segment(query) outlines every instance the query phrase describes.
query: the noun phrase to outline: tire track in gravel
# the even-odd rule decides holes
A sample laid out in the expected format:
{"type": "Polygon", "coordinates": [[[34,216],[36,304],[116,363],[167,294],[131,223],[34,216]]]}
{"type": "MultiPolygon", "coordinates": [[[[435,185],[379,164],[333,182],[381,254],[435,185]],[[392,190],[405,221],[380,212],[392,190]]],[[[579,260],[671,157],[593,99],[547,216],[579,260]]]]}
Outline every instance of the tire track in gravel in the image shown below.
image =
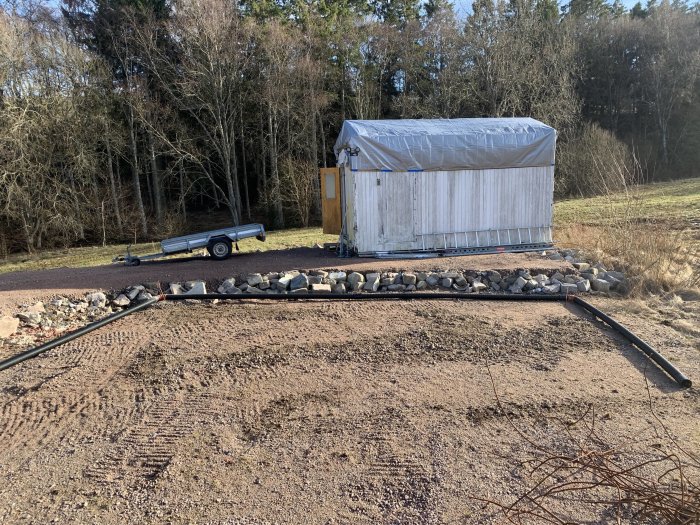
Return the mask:
{"type": "Polygon", "coordinates": [[[122,321],[121,326],[111,327],[105,331],[87,335],[75,343],[56,350],[42,360],[42,365],[69,369],[64,373],[56,376],[35,389],[30,388],[0,407],[0,440],[6,444],[3,451],[5,455],[16,453],[20,449],[33,452],[21,453],[20,462],[38,453],[45,443],[57,436],[61,439],[69,432],[78,439],[86,432],[94,434],[95,428],[79,424],[72,428],[78,420],[111,406],[112,402],[106,392],[114,376],[129,363],[139,347],[151,339],[147,331],[124,330],[122,321]]]}

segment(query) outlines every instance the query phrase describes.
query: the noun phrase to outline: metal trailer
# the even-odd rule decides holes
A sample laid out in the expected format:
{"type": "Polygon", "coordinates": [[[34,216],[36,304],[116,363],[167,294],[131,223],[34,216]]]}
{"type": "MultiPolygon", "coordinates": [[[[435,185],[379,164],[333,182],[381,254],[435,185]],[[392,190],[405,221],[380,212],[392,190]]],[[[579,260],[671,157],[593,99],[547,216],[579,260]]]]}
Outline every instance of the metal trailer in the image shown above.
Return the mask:
{"type": "Polygon", "coordinates": [[[233,244],[243,239],[254,237],[261,241],[265,241],[266,235],[263,224],[249,224],[198,233],[162,240],[160,253],[144,255],[133,255],[130,250],[131,246],[127,247],[127,254],[116,258],[115,262],[122,261],[129,266],[138,266],[142,260],[151,260],[182,253],[191,253],[194,249],[206,248],[212,259],[221,260],[231,257],[233,244]]]}

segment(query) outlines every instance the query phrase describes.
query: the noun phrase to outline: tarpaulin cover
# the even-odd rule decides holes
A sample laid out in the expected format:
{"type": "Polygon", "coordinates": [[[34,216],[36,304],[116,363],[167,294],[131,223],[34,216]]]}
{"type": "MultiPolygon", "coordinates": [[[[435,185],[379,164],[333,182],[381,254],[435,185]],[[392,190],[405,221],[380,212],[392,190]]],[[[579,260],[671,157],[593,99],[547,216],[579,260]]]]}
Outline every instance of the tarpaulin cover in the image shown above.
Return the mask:
{"type": "Polygon", "coordinates": [[[421,170],[425,171],[467,169],[481,169],[549,166],[554,164],[555,156],[556,130],[532,118],[464,118],[456,119],[351,120],[344,122],[334,148],[339,164],[344,164],[349,155],[351,168],[358,171],[371,170],[404,171],[421,170]]]}

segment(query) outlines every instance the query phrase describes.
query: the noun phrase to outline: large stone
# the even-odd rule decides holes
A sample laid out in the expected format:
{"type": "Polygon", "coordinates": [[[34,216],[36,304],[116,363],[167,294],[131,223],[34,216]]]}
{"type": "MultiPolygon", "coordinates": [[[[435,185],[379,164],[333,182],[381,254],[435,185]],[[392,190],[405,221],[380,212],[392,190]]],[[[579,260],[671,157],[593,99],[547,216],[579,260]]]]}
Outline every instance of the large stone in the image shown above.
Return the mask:
{"type": "Polygon", "coordinates": [[[309,275],[308,277],[308,281],[310,285],[318,284],[322,284],[323,280],[324,277],[320,275],[309,275]]]}
{"type": "Polygon", "coordinates": [[[41,314],[46,312],[46,310],[43,302],[38,302],[26,308],[26,312],[37,313],[41,314]]]}
{"type": "Polygon", "coordinates": [[[477,292],[481,292],[487,290],[487,285],[479,281],[475,280],[472,284],[472,291],[477,292]]]}
{"type": "Polygon", "coordinates": [[[437,286],[440,281],[440,278],[438,274],[432,273],[427,276],[427,277],[425,281],[429,286],[437,286]]]}
{"type": "Polygon", "coordinates": [[[206,285],[204,281],[194,281],[189,284],[191,284],[190,289],[183,295],[202,295],[207,293],[206,289],[206,285]]]}
{"type": "Polygon", "coordinates": [[[357,281],[351,284],[351,288],[353,292],[358,292],[362,290],[365,283],[363,282],[357,281]]]}
{"type": "Polygon", "coordinates": [[[464,278],[464,276],[460,275],[454,279],[454,284],[455,284],[460,287],[463,287],[467,285],[467,279],[464,278]]]}
{"type": "Polygon", "coordinates": [[[335,293],[339,293],[341,294],[346,293],[347,289],[346,291],[345,283],[341,282],[340,282],[333,285],[332,286],[332,292],[335,293]]]}
{"type": "Polygon", "coordinates": [[[380,286],[389,286],[396,283],[394,283],[394,278],[392,277],[386,277],[381,279],[380,280],[380,286]]]}
{"type": "Polygon", "coordinates": [[[346,281],[347,277],[347,276],[346,272],[340,271],[336,272],[332,272],[328,275],[329,279],[331,279],[337,283],[340,282],[346,281]]]}
{"type": "Polygon", "coordinates": [[[419,280],[416,285],[416,289],[419,290],[423,290],[427,288],[427,282],[424,280],[419,280]]]}
{"type": "Polygon", "coordinates": [[[444,288],[449,288],[451,287],[453,283],[453,279],[449,277],[443,277],[440,282],[440,286],[444,288]]]}
{"type": "Polygon", "coordinates": [[[238,293],[233,291],[233,289],[240,291],[235,285],[236,283],[235,278],[231,277],[231,278],[224,280],[218,288],[217,291],[223,294],[238,293]]]}
{"type": "Polygon", "coordinates": [[[308,272],[309,276],[317,277],[321,277],[322,279],[328,276],[328,272],[327,272],[323,270],[311,270],[308,272]]]}
{"type": "Polygon", "coordinates": [[[307,290],[309,285],[308,277],[304,274],[299,274],[290,281],[290,289],[293,291],[302,289],[307,290]]]}
{"type": "Polygon", "coordinates": [[[20,321],[18,318],[6,316],[0,316],[0,339],[7,338],[11,336],[16,332],[19,327],[20,321]]]}
{"type": "Polygon", "coordinates": [[[280,291],[285,291],[289,288],[290,284],[293,279],[293,277],[289,275],[282,275],[275,284],[275,287],[280,291]]]}
{"type": "Polygon", "coordinates": [[[133,300],[137,298],[141,292],[145,290],[144,286],[138,285],[128,288],[125,294],[128,298],[129,300],[133,300]]]}
{"type": "Polygon", "coordinates": [[[416,275],[417,281],[424,281],[427,279],[428,275],[428,273],[424,272],[417,272],[416,275]]]}
{"type": "Polygon", "coordinates": [[[565,279],[565,275],[559,272],[556,272],[556,273],[552,275],[551,280],[553,282],[558,281],[556,282],[560,282],[564,280],[565,279]]]}
{"type": "Polygon", "coordinates": [[[576,262],[572,263],[575,268],[582,272],[586,271],[591,267],[589,263],[583,262],[576,262]]]}
{"type": "Polygon", "coordinates": [[[146,300],[149,300],[153,298],[153,295],[147,291],[143,290],[137,297],[136,300],[140,302],[142,302],[146,300]]]}
{"type": "Polygon", "coordinates": [[[119,294],[112,302],[113,305],[120,307],[125,307],[129,305],[130,301],[128,297],[124,294],[119,294]]]}
{"type": "Polygon", "coordinates": [[[605,279],[606,281],[610,277],[618,281],[621,281],[625,280],[625,276],[623,272],[615,271],[606,271],[601,277],[605,279]]]}
{"type": "Polygon", "coordinates": [[[444,279],[448,278],[453,280],[460,276],[460,273],[455,271],[447,271],[445,272],[441,272],[439,275],[440,279],[444,279]]]}
{"type": "Polygon", "coordinates": [[[550,280],[548,276],[544,274],[539,274],[533,277],[533,279],[538,283],[540,287],[546,285],[550,284],[550,280]]]}
{"type": "Polygon", "coordinates": [[[403,273],[402,276],[402,283],[405,285],[415,285],[417,281],[417,277],[415,274],[411,273],[403,273]]]}
{"type": "Polygon", "coordinates": [[[395,292],[402,292],[406,290],[406,285],[400,284],[392,284],[387,287],[388,291],[395,292]]]}
{"type": "Polygon", "coordinates": [[[560,288],[560,293],[567,294],[576,294],[578,291],[578,287],[576,284],[568,283],[561,283],[560,288]]]}
{"type": "Polygon", "coordinates": [[[578,291],[583,292],[589,292],[591,288],[590,281],[587,279],[583,279],[577,282],[577,287],[578,291]]]}
{"type": "Polygon", "coordinates": [[[369,291],[377,291],[380,285],[380,281],[379,274],[368,274],[367,278],[367,282],[364,284],[363,289],[369,291]],[[374,277],[370,278],[370,276],[371,275],[374,277]]]}
{"type": "Polygon", "coordinates": [[[486,272],[486,275],[489,281],[493,283],[500,283],[502,279],[500,272],[493,270],[486,272]]]}
{"type": "Polygon", "coordinates": [[[93,292],[86,295],[86,301],[92,306],[99,308],[105,307],[107,303],[107,299],[106,295],[102,292],[93,292]]]}
{"type": "Polygon", "coordinates": [[[528,279],[524,287],[523,288],[524,291],[529,291],[541,286],[541,284],[537,281],[534,279],[528,279]]]}
{"type": "Polygon", "coordinates": [[[261,290],[268,290],[271,288],[271,284],[270,281],[266,280],[262,280],[264,281],[258,285],[258,288],[261,290]]]}
{"type": "Polygon", "coordinates": [[[547,285],[543,287],[542,288],[543,292],[547,294],[555,294],[559,293],[561,289],[561,285],[559,283],[555,283],[553,284],[547,285]]]}
{"type": "Polygon", "coordinates": [[[518,276],[517,278],[510,287],[510,291],[515,293],[520,292],[521,292],[524,287],[527,283],[528,281],[524,278],[522,276],[518,276]]]}
{"type": "Polygon", "coordinates": [[[180,295],[185,293],[185,291],[183,287],[178,283],[170,283],[168,293],[174,295],[180,295]]]}
{"type": "Polygon", "coordinates": [[[376,272],[371,272],[366,274],[366,279],[369,283],[370,280],[379,279],[381,278],[381,274],[376,272]]]}
{"type": "Polygon", "coordinates": [[[311,291],[315,293],[331,293],[331,286],[328,284],[314,283],[312,284],[311,285],[311,291]]]}
{"type": "Polygon", "coordinates": [[[263,281],[262,275],[258,273],[253,273],[255,274],[248,274],[246,277],[246,281],[249,286],[256,286],[262,283],[263,281]]]}
{"type": "MultiPolygon", "coordinates": [[[[42,320],[41,314],[34,312],[23,312],[16,315],[25,325],[35,326],[40,324],[42,320]]],[[[96,306],[92,308],[97,308],[96,306]]]]}
{"type": "Polygon", "coordinates": [[[549,259],[554,260],[561,260],[564,258],[558,253],[554,253],[549,256],[549,259]]]}
{"type": "Polygon", "coordinates": [[[596,291],[601,292],[608,293],[610,290],[611,284],[606,280],[596,278],[590,281],[591,288],[596,291]]]}
{"type": "Polygon", "coordinates": [[[365,277],[361,273],[355,272],[351,272],[347,277],[347,281],[353,288],[353,290],[356,283],[361,283],[365,281],[365,277]]]}

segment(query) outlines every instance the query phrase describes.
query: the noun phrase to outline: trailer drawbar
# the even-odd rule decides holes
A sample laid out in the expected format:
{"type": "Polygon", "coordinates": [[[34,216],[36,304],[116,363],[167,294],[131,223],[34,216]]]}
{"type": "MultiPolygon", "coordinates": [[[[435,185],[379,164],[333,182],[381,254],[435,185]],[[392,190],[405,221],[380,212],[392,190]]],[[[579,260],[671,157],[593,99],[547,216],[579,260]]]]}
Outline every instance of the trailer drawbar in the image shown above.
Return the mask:
{"type": "Polygon", "coordinates": [[[650,345],[641,339],[624,326],[586,301],[577,296],[567,295],[531,296],[526,295],[447,293],[443,292],[422,294],[406,293],[339,294],[316,294],[306,295],[284,294],[216,294],[182,295],[165,294],[147,300],[78,329],[46,343],[22,352],[0,362],[0,371],[4,370],[91,332],[114,321],[147,308],[160,301],[175,301],[191,299],[202,300],[211,300],[215,299],[240,301],[247,300],[284,301],[332,300],[349,301],[396,300],[400,301],[431,300],[528,301],[536,302],[555,301],[569,302],[577,305],[605,323],[624,337],[646,355],[677,382],[681,387],[688,388],[692,386],[692,381],[650,345]]]}

